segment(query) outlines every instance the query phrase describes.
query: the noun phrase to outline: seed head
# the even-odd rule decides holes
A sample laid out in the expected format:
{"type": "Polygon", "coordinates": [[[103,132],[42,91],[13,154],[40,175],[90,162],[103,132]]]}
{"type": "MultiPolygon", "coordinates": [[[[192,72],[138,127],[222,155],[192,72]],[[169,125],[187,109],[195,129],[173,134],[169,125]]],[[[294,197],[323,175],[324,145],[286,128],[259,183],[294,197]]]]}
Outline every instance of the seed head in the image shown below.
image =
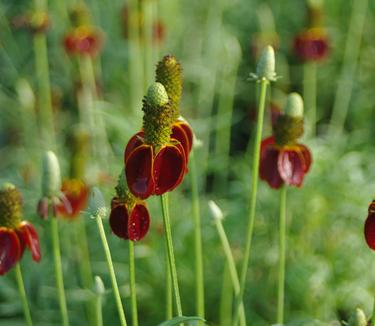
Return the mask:
{"type": "Polygon", "coordinates": [[[22,213],[22,199],[21,194],[17,188],[12,184],[8,183],[4,183],[0,189],[0,227],[16,228],[21,221],[22,213]]]}
{"type": "Polygon", "coordinates": [[[289,94],[285,108],[285,114],[291,117],[298,118],[303,118],[304,112],[304,105],[302,97],[297,93],[293,92],[294,93],[289,94]]]}
{"type": "Polygon", "coordinates": [[[61,186],[61,179],[60,168],[58,160],[55,154],[51,151],[47,151],[44,156],[43,161],[42,189],[43,196],[50,199],[55,196],[60,192],[61,186]]]}
{"type": "Polygon", "coordinates": [[[96,218],[98,217],[103,218],[107,215],[107,209],[106,207],[104,198],[102,193],[99,188],[95,187],[93,187],[90,194],[88,205],[88,213],[89,213],[91,217],[96,218]]]}
{"type": "Polygon", "coordinates": [[[256,72],[258,79],[265,79],[269,81],[275,81],[276,79],[275,64],[275,54],[274,50],[272,46],[268,45],[268,46],[264,48],[261,54],[257,65],[256,72]]]}

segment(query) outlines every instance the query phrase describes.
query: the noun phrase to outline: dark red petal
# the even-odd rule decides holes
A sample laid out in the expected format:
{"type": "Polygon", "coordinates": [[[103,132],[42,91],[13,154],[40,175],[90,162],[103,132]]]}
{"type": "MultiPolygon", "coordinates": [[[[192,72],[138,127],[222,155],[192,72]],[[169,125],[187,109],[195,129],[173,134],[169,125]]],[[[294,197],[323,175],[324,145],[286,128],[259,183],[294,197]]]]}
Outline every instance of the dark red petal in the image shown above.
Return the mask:
{"type": "Polygon", "coordinates": [[[262,141],[261,147],[260,168],[260,178],[268,183],[270,187],[277,189],[283,185],[283,181],[279,173],[278,166],[279,149],[273,146],[273,137],[269,137],[262,141]]]}
{"type": "Polygon", "coordinates": [[[186,168],[185,159],[183,151],[174,145],[166,145],[160,149],[154,160],[153,172],[155,183],[155,194],[160,195],[164,193],[172,190],[180,184],[182,180],[185,173],[186,168]]]}
{"type": "Polygon", "coordinates": [[[144,132],[142,131],[140,131],[133,136],[131,137],[126,146],[124,154],[124,161],[126,165],[126,163],[128,158],[132,151],[136,148],[140,146],[144,143],[143,136],[144,138],[144,132]]]}
{"type": "Polygon", "coordinates": [[[326,57],[328,53],[328,40],[326,36],[320,33],[314,33],[314,31],[309,30],[302,33],[295,38],[294,43],[294,48],[295,52],[301,59],[306,61],[310,60],[313,61],[317,61],[322,59],[326,57]]]}
{"type": "Polygon", "coordinates": [[[369,213],[365,223],[364,230],[365,239],[368,245],[371,249],[375,250],[375,214],[373,213],[369,213]]]}
{"type": "Polygon", "coordinates": [[[298,144],[299,149],[301,154],[303,155],[304,163],[304,173],[306,173],[309,171],[312,161],[312,156],[310,151],[306,146],[302,144],[298,144]]]}
{"type": "Polygon", "coordinates": [[[40,245],[39,238],[37,232],[33,226],[33,225],[25,221],[21,223],[19,227],[18,226],[17,232],[19,236],[20,242],[24,244],[30,251],[32,255],[32,259],[37,262],[39,262],[41,258],[40,245]]]}
{"type": "Polygon", "coordinates": [[[9,271],[19,260],[21,256],[21,249],[20,242],[17,235],[15,231],[2,227],[0,229],[0,275],[3,275],[9,271]]]}
{"type": "Polygon", "coordinates": [[[294,150],[290,150],[286,149],[287,150],[281,150],[278,160],[278,169],[281,177],[286,184],[295,186],[300,187],[302,183],[305,174],[304,169],[304,159],[299,155],[298,151],[294,150]]]}
{"type": "Polygon", "coordinates": [[[187,122],[182,120],[178,120],[175,124],[178,124],[184,131],[188,139],[189,143],[189,152],[191,151],[193,143],[193,131],[191,127],[187,122]]]}
{"type": "Polygon", "coordinates": [[[153,169],[153,148],[149,145],[142,145],[138,147],[129,155],[125,169],[125,172],[128,186],[130,191],[137,197],[144,199],[148,197],[153,193],[154,189],[154,181],[152,173],[153,169]]]}
{"type": "Polygon", "coordinates": [[[261,153],[261,157],[264,150],[268,148],[268,146],[275,144],[275,141],[274,136],[269,136],[271,137],[268,137],[262,140],[261,145],[261,150],[260,148],[261,153]]]}
{"type": "Polygon", "coordinates": [[[126,206],[124,205],[117,205],[116,207],[112,208],[109,219],[110,226],[113,233],[117,236],[124,239],[128,239],[129,238],[128,231],[128,211],[126,206]]]}
{"type": "Polygon", "coordinates": [[[150,223],[150,218],[149,213],[147,207],[142,204],[137,204],[133,209],[130,216],[128,223],[128,225],[129,239],[133,241],[138,241],[144,238],[147,233],[149,229],[150,223]]]}
{"type": "Polygon", "coordinates": [[[187,165],[190,151],[189,141],[187,136],[185,132],[180,125],[174,125],[172,129],[171,140],[172,143],[175,140],[181,144],[183,149],[184,155],[186,159],[186,163],[187,165]]]}

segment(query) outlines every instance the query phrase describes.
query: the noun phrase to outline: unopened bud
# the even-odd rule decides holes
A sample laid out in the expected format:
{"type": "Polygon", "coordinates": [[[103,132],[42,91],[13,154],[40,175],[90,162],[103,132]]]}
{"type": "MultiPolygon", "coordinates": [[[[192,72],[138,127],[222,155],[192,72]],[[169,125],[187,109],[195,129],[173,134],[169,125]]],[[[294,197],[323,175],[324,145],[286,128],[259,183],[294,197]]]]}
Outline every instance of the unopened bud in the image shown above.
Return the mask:
{"type": "Polygon", "coordinates": [[[161,83],[157,82],[155,82],[148,88],[147,95],[147,99],[151,106],[162,106],[168,103],[169,100],[167,92],[165,88],[161,83]]]}
{"type": "Polygon", "coordinates": [[[291,117],[298,118],[303,118],[304,112],[304,106],[302,97],[297,93],[293,92],[294,93],[289,94],[287,100],[287,102],[285,108],[285,114],[291,117]]]}
{"type": "Polygon", "coordinates": [[[319,9],[323,7],[323,0],[308,0],[307,3],[310,8],[319,9]]]}
{"type": "Polygon", "coordinates": [[[61,184],[61,179],[60,168],[58,160],[55,154],[51,151],[47,151],[44,156],[43,161],[42,189],[43,197],[51,198],[60,192],[61,184]]]}
{"type": "Polygon", "coordinates": [[[219,221],[223,219],[224,217],[223,213],[219,206],[212,200],[211,199],[208,203],[210,211],[211,211],[212,216],[214,220],[219,220],[219,221]]]}
{"type": "Polygon", "coordinates": [[[366,317],[364,313],[361,309],[357,308],[356,310],[351,316],[348,323],[348,326],[367,326],[367,321],[366,317]]]}
{"type": "Polygon", "coordinates": [[[98,295],[103,295],[105,292],[105,288],[104,284],[102,280],[99,276],[95,276],[94,281],[94,292],[98,295]]]}
{"type": "Polygon", "coordinates": [[[87,210],[91,217],[95,218],[99,217],[100,218],[104,218],[107,214],[107,209],[106,207],[104,198],[101,191],[97,187],[93,187],[90,194],[87,210]]]}
{"type": "Polygon", "coordinates": [[[272,46],[268,45],[268,46],[264,48],[260,56],[257,66],[256,70],[256,74],[259,79],[267,79],[268,81],[272,81],[276,80],[275,63],[275,54],[274,50],[272,46]]]}

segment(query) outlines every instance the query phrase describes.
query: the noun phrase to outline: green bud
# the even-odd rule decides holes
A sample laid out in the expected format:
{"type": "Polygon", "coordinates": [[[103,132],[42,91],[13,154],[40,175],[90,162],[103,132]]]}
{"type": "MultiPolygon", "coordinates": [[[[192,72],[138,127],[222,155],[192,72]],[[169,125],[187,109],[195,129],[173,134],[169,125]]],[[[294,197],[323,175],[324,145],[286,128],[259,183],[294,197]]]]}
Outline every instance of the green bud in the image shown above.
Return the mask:
{"type": "Polygon", "coordinates": [[[275,54],[274,49],[269,44],[268,46],[264,48],[260,56],[257,66],[256,70],[256,74],[259,79],[265,79],[269,81],[275,81],[276,79],[275,64],[275,54]]]}
{"type": "Polygon", "coordinates": [[[58,160],[55,154],[51,151],[47,151],[44,156],[43,161],[43,167],[42,172],[43,170],[42,181],[42,192],[44,197],[51,198],[55,196],[60,192],[61,186],[61,179],[60,168],[58,160]]]}
{"type": "Polygon", "coordinates": [[[308,0],[307,3],[307,4],[310,8],[319,9],[323,7],[323,0],[308,0]]]}
{"type": "Polygon", "coordinates": [[[285,108],[285,114],[291,117],[298,118],[303,118],[304,112],[304,106],[302,97],[297,93],[294,92],[289,94],[287,100],[285,108]]]}
{"type": "Polygon", "coordinates": [[[208,203],[209,207],[212,217],[215,221],[218,220],[218,221],[223,220],[224,216],[222,211],[218,205],[212,200],[211,199],[208,203]]]}
{"type": "Polygon", "coordinates": [[[147,95],[147,99],[150,105],[153,106],[162,106],[167,104],[169,100],[167,92],[165,88],[161,83],[157,82],[155,82],[148,88],[147,95]]]}
{"type": "Polygon", "coordinates": [[[361,309],[357,308],[356,310],[351,316],[348,323],[348,326],[367,326],[367,321],[366,317],[364,313],[361,309]]]}
{"type": "Polygon", "coordinates": [[[100,296],[104,294],[105,292],[105,288],[104,284],[102,280],[99,276],[95,276],[94,281],[94,292],[98,295],[100,296]]]}
{"type": "Polygon", "coordinates": [[[106,207],[104,198],[102,193],[99,188],[95,187],[93,187],[90,194],[87,210],[91,217],[95,218],[99,217],[100,218],[104,218],[107,214],[107,209],[106,207]]]}

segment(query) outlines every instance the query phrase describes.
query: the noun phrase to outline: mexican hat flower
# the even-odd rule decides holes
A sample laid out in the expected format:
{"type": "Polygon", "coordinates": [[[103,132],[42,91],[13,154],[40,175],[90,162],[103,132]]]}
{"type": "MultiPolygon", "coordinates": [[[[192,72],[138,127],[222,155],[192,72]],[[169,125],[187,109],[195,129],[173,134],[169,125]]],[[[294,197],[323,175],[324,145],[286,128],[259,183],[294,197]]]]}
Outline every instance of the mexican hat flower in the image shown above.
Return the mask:
{"type": "Polygon", "coordinates": [[[65,196],[70,205],[70,209],[67,209],[67,207],[61,203],[61,204],[57,206],[57,214],[68,219],[73,219],[79,215],[81,211],[85,209],[88,201],[89,189],[85,183],[81,180],[76,178],[71,178],[73,179],[68,179],[64,180],[61,187],[61,191],[65,196]]]}
{"type": "Polygon", "coordinates": [[[150,216],[145,202],[144,201],[133,196],[128,190],[126,186],[125,175],[123,172],[119,177],[119,181],[116,190],[117,195],[111,200],[111,211],[109,221],[112,232],[121,239],[128,239],[132,241],[138,241],[144,238],[149,229],[150,221],[150,216]]]}
{"type": "Polygon", "coordinates": [[[371,249],[375,250],[375,200],[373,200],[368,209],[368,215],[365,224],[364,231],[365,239],[367,244],[371,249]]]}
{"type": "Polygon", "coordinates": [[[172,129],[172,125],[174,121],[173,110],[166,91],[163,85],[159,83],[155,83],[149,88],[148,93],[143,102],[143,109],[144,113],[143,124],[143,130],[134,137],[131,138],[125,150],[125,167],[126,177],[129,189],[133,195],[142,199],[148,198],[151,195],[159,195],[172,190],[180,184],[186,171],[186,159],[184,149],[181,143],[177,140],[171,137],[172,129]]]}
{"type": "Polygon", "coordinates": [[[72,55],[86,55],[95,56],[100,50],[102,46],[103,40],[103,36],[101,31],[97,28],[90,25],[84,25],[82,26],[76,27],[71,30],[65,35],[64,40],[64,47],[67,54],[72,55]]]}
{"type": "Polygon", "coordinates": [[[58,211],[64,209],[67,213],[72,214],[72,207],[70,203],[64,194],[61,190],[61,179],[60,168],[58,160],[55,154],[51,151],[47,151],[44,156],[43,161],[43,165],[42,172],[43,170],[42,181],[42,198],[38,201],[37,211],[38,215],[44,219],[48,218],[50,204],[51,206],[53,215],[56,216],[58,211]]]}
{"type": "Polygon", "coordinates": [[[303,135],[303,102],[301,97],[296,93],[291,93],[288,97],[286,108],[284,114],[280,114],[273,128],[273,135],[263,140],[261,144],[260,171],[260,178],[268,183],[270,187],[277,189],[284,184],[301,187],[305,174],[309,171],[312,161],[310,150],[303,144],[297,143],[297,139],[303,135]]]}
{"type": "Polygon", "coordinates": [[[0,275],[4,275],[6,273],[22,258],[25,248],[27,248],[31,251],[32,258],[35,262],[39,262],[41,258],[39,238],[37,232],[31,223],[22,220],[22,199],[19,191],[13,184],[6,183],[1,186],[0,191],[0,275]]]}

